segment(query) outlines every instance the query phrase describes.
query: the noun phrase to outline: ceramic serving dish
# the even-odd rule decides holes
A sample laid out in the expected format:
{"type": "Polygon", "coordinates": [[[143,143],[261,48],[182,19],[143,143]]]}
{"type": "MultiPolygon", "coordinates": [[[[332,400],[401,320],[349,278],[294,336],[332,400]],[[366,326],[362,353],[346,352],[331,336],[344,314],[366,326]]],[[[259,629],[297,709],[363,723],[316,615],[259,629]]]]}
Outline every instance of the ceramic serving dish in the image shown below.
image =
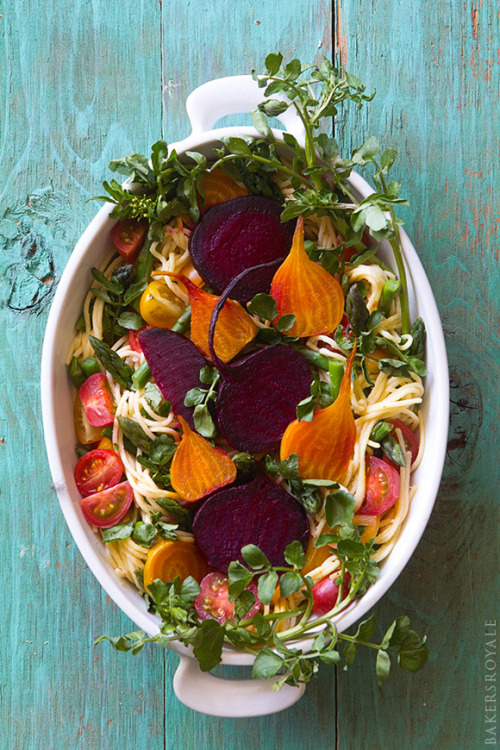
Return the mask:
{"type": "MultiPolygon", "coordinates": [[[[80,512],[80,496],[72,479],[75,461],[74,446],[73,405],[74,393],[64,362],[91,279],[90,268],[99,265],[111,246],[109,235],[114,221],[108,217],[113,206],[105,204],[78,241],[58,285],[48,320],[44,342],[41,373],[43,418],[46,446],[55,488],[68,526],[88,566],[111,598],[137,626],[152,635],[159,631],[159,619],[147,611],[143,599],[129,583],[118,578],[110,567],[105,550],[80,512]]],[[[412,319],[418,314],[424,320],[427,331],[427,362],[426,394],[423,408],[426,422],[425,455],[412,480],[418,487],[399,539],[389,557],[383,564],[379,578],[363,597],[355,602],[335,622],[340,631],[346,629],[368,612],[384,594],[402,571],[420,540],[431,512],[438,489],[444,460],[448,425],[448,368],[443,333],[435,301],[428,281],[415,249],[403,230],[402,237],[412,308],[412,319]]],[[[195,710],[213,715],[231,717],[255,716],[277,712],[291,706],[302,696],[305,689],[286,686],[278,693],[271,692],[272,681],[244,680],[226,680],[201,671],[188,649],[179,644],[172,644],[170,648],[180,656],[180,663],[174,678],[174,690],[181,701],[195,710]]],[[[180,154],[188,150],[197,150],[211,156],[211,149],[223,135],[258,136],[254,127],[228,127],[213,129],[219,118],[236,113],[247,113],[263,99],[263,93],[249,75],[214,80],[203,85],[189,96],[186,105],[192,128],[191,134],[184,140],[170,145],[180,154]]],[[[291,109],[280,117],[286,129],[300,141],[304,140],[303,126],[291,109]]],[[[223,663],[227,665],[251,665],[253,656],[228,647],[224,649],[223,663]]],[[[373,191],[358,174],[353,174],[350,183],[361,198],[373,191]]],[[[395,265],[389,250],[385,259],[389,265],[395,265]]],[[[306,650],[312,641],[303,641],[300,646],[306,650]]],[[[276,138],[282,139],[282,131],[275,130],[276,138]]]]}

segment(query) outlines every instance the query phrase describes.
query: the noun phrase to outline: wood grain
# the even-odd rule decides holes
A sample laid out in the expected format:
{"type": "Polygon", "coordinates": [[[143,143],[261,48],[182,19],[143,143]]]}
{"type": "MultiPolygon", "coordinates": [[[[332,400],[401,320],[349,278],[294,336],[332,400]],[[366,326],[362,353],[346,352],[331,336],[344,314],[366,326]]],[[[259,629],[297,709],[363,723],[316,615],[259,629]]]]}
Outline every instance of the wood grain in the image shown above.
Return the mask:
{"type": "Polygon", "coordinates": [[[387,626],[400,611],[408,612],[417,630],[427,632],[432,657],[426,670],[406,680],[396,679],[380,689],[364,675],[371,667],[366,653],[346,681],[339,679],[339,747],[343,750],[365,746],[399,748],[404,737],[411,749],[481,747],[486,739],[484,716],[484,621],[496,619],[498,611],[498,507],[496,502],[499,464],[493,452],[498,393],[497,291],[498,287],[498,205],[493,194],[498,183],[498,49],[498,18],[493,3],[376,2],[342,0],[338,5],[336,52],[344,68],[359,75],[377,95],[365,112],[345,111],[335,129],[347,152],[375,133],[385,146],[395,146],[400,154],[393,171],[411,205],[400,211],[430,279],[445,327],[451,382],[451,420],[446,467],[438,499],[426,533],[406,569],[375,612],[387,626]],[[354,741],[350,729],[359,716],[360,693],[374,710],[371,722],[358,723],[354,741]]]}

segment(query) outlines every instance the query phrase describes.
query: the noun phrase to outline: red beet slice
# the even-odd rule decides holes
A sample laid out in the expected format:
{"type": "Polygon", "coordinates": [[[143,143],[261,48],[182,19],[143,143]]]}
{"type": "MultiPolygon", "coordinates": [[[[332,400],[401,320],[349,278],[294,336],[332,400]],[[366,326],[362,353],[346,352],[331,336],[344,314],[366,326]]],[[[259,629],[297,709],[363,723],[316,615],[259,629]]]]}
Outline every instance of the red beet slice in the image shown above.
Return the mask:
{"type": "Polygon", "coordinates": [[[139,335],[139,342],[154,379],[164,398],[171,401],[174,414],[183,416],[190,426],[194,429],[193,414],[192,409],[184,405],[184,399],[188,391],[196,387],[204,387],[199,378],[200,370],[208,363],[193,343],[182,335],[167,329],[151,328],[142,331],[139,335]]]}
{"type": "MultiPolygon", "coordinates": [[[[284,259],[290,250],[295,226],[295,221],[281,223],[280,218],[283,206],[277,201],[260,196],[245,196],[230,200],[213,207],[196,226],[190,238],[189,251],[193,264],[203,278],[217,293],[221,293],[236,276],[246,269],[262,264],[284,259]]],[[[238,289],[234,298],[241,303],[246,303],[259,292],[268,292],[275,268],[270,268],[249,277],[238,289]]]]}
{"type": "Polygon", "coordinates": [[[282,346],[275,346],[257,351],[237,361],[232,365],[228,374],[224,375],[219,392],[217,404],[217,414],[219,426],[227,441],[231,446],[241,451],[256,452],[268,451],[278,447],[286,427],[296,418],[296,405],[310,394],[311,374],[305,357],[295,350],[282,346]]]}
{"type": "Polygon", "coordinates": [[[284,550],[291,542],[298,540],[305,550],[309,536],[309,522],[303,506],[291,495],[264,475],[260,473],[253,481],[244,486],[222,489],[208,498],[196,514],[193,524],[193,531],[196,543],[209,564],[219,571],[226,572],[231,561],[236,560],[244,562],[240,549],[247,544],[255,544],[261,549],[274,566],[285,565],[284,550]]]}

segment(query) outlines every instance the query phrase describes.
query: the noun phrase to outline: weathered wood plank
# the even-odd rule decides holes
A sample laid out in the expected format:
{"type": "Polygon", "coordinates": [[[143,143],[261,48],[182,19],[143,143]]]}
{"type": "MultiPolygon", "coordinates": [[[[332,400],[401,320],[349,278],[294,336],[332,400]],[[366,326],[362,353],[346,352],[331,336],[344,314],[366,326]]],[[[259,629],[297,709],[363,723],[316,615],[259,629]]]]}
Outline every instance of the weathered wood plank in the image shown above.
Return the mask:
{"type": "Polygon", "coordinates": [[[448,460],[438,500],[426,534],[405,571],[376,611],[387,626],[395,615],[406,610],[418,630],[427,631],[432,658],[425,671],[413,677],[400,676],[379,690],[370,675],[369,655],[364,654],[347,681],[339,680],[339,748],[376,747],[451,748],[483,746],[486,736],[485,714],[484,621],[495,619],[498,602],[498,534],[493,531],[498,514],[495,498],[498,476],[497,461],[489,446],[494,445],[494,424],[498,393],[494,364],[498,359],[495,309],[498,250],[497,239],[498,205],[494,203],[495,172],[498,168],[498,98],[498,17],[492,2],[438,4],[420,0],[375,3],[368,0],[339,1],[336,47],[344,67],[360,76],[377,96],[364,113],[345,112],[337,125],[337,135],[347,152],[373,133],[400,152],[394,172],[411,207],[400,211],[429,275],[444,322],[450,366],[452,402],[448,460]],[[370,706],[371,720],[359,722],[360,702],[370,706]]]}
{"type": "Polygon", "coordinates": [[[0,667],[1,713],[1,746],[10,749],[82,747],[86,748],[119,747],[130,742],[129,747],[163,747],[163,654],[155,650],[140,660],[121,658],[104,647],[93,649],[93,637],[106,632],[127,632],[131,624],[108,601],[83,562],[68,531],[53,491],[43,443],[39,395],[39,364],[45,321],[52,293],[78,236],[99,205],[84,201],[97,191],[111,157],[146,147],[161,131],[160,11],[154,0],[115,5],[93,2],[3,2],[0,11],[0,148],[2,168],[0,179],[0,334],[2,355],[0,445],[3,527],[0,561],[3,654],[0,667]]]}

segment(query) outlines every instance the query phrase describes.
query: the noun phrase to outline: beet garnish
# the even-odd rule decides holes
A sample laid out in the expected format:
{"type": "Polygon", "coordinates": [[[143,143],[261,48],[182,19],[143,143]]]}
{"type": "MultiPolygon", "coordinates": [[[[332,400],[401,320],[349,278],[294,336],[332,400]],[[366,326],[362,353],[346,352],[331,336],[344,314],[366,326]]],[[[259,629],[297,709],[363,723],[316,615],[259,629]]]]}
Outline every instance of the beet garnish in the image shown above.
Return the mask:
{"type": "Polygon", "coordinates": [[[173,412],[184,417],[190,427],[194,428],[193,414],[192,410],[184,405],[184,399],[188,391],[194,388],[204,387],[199,377],[200,370],[207,365],[207,361],[192,342],[180,334],[167,329],[151,328],[143,331],[139,334],[139,342],[151,371],[153,377],[164,398],[172,403],[173,412]]]}
{"type": "Polygon", "coordinates": [[[231,282],[219,299],[212,315],[209,332],[209,349],[212,360],[221,374],[222,383],[219,390],[217,406],[217,415],[220,429],[229,444],[240,451],[259,452],[277,448],[286,428],[295,417],[296,405],[309,395],[312,378],[305,356],[285,346],[263,348],[229,364],[222,362],[214,350],[214,334],[220,314],[228,297],[251,277],[261,273],[263,269],[277,267],[275,261],[245,270],[231,282]]]}
{"type": "Polygon", "coordinates": [[[309,536],[309,523],[303,506],[285,490],[271,481],[267,476],[260,474],[246,486],[226,488],[215,493],[207,499],[196,514],[193,524],[193,531],[196,543],[209,564],[219,571],[226,572],[231,561],[236,560],[242,561],[241,548],[248,544],[255,544],[261,549],[273,566],[285,564],[284,549],[293,541],[297,540],[306,548],[309,536]]]}
{"type": "Polygon", "coordinates": [[[240,451],[251,452],[269,451],[278,447],[286,428],[295,418],[297,404],[309,395],[312,378],[305,356],[283,345],[259,350],[233,363],[229,372],[223,375],[217,402],[217,415],[220,429],[229,444],[240,451]]]}
{"type": "Polygon", "coordinates": [[[193,431],[182,417],[178,415],[183,431],[183,437],[173,457],[170,472],[170,477],[172,486],[182,499],[190,502],[194,502],[219,489],[235,481],[237,471],[235,465],[227,453],[221,449],[211,445],[209,441],[193,431]]]}
{"type": "Polygon", "coordinates": [[[279,315],[295,314],[295,321],[292,327],[285,332],[286,336],[305,337],[327,333],[335,330],[341,321],[344,310],[344,295],[341,287],[334,277],[320,265],[310,260],[304,248],[304,228],[303,217],[299,215],[290,253],[283,262],[274,275],[271,286],[271,296],[275,299],[279,315]]]}
{"type": "MultiPolygon", "coordinates": [[[[219,315],[215,329],[215,339],[214,346],[216,354],[223,362],[227,362],[235,357],[255,336],[257,332],[257,327],[250,316],[239,303],[231,299],[227,299],[224,304],[219,315]]],[[[185,286],[188,293],[191,310],[191,339],[207,358],[210,358],[209,343],[209,328],[212,314],[219,300],[219,296],[213,295],[198,287],[186,277],[180,274],[168,273],[169,276],[178,280],[185,286]]]]}
{"type": "Polygon", "coordinates": [[[311,422],[294,420],[287,428],[281,441],[280,455],[282,460],[287,458],[292,454],[297,454],[299,459],[299,470],[301,478],[337,481],[341,479],[347,470],[353,455],[356,439],[356,427],[350,404],[351,372],[356,350],[355,346],[346,365],[338,397],[330,406],[315,412],[311,422]]]}
{"type": "MultiPolygon", "coordinates": [[[[290,250],[294,229],[294,222],[281,223],[280,218],[282,207],[278,201],[260,196],[245,196],[232,199],[211,208],[197,225],[190,238],[189,249],[192,262],[206,283],[219,293],[223,291],[233,279],[246,269],[273,261],[283,260],[290,250]]],[[[268,292],[273,275],[272,271],[266,269],[260,274],[249,277],[244,285],[240,286],[234,299],[242,303],[248,302],[258,292],[268,292]]]]}

